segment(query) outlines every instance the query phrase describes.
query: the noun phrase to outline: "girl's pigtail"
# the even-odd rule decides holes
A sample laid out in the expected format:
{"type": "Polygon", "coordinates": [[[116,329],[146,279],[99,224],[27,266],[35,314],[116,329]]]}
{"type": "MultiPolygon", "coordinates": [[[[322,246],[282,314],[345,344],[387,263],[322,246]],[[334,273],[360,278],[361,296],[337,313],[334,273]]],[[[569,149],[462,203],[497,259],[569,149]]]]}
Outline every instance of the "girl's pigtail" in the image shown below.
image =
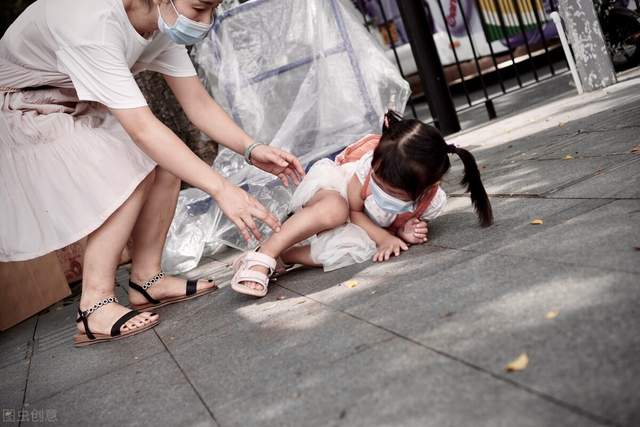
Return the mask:
{"type": "Polygon", "coordinates": [[[457,154],[463,163],[464,167],[464,175],[460,185],[466,185],[471,197],[472,203],[480,221],[481,226],[486,227],[490,226],[493,222],[493,216],[491,204],[482,182],[476,161],[473,155],[465,149],[448,144],[447,147],[447,152],[457,154]]]}

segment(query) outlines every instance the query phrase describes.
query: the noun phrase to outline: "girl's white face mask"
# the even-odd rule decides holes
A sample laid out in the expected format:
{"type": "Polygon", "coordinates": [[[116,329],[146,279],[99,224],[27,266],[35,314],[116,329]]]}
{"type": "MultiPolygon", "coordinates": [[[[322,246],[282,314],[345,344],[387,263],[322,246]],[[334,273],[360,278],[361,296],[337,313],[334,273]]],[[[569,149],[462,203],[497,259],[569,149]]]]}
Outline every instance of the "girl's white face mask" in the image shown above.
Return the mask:
{"type": "Polygon", "coordinates": [[[211,29],[213,25],[213,18],[211,24],[206,24],[192,20],[179,13],[172,0],[170,2],[177,15],[176,23],[172,26],[169,26],[162,16],[159,6],[158,7],[158,27],[160,32],[167,34],[172,41],[178,44],[187,45],[192,45],[204,39],[211,29]]]}
{"type": "Polygon", "coordinates": [[[404,201],[396,198],[388,194],[371,178],[370,183],[371,192],[375,202],[381,209],[387,212],[397,214],[414,211],[415,203],[412,201],[404,201]]]}

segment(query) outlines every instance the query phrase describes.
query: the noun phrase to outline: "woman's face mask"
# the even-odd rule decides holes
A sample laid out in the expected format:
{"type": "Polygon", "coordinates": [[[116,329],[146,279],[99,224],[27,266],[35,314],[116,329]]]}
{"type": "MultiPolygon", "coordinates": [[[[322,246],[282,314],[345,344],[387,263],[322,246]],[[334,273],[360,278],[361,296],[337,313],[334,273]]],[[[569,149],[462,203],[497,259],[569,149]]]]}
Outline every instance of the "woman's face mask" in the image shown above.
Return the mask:
{"type": "Polygon", "coordinates": [[[388,194],[376,183],[374,179],[370,179],[370,187],[375,203],[382,209],[387,212],[397,214],[414,211],[415,205],[413,201],[404,201],[392,196],[388,194]]]}
{"type": "Polygon", "coordinates": [[[164,19],[158,6],[158,25],[159,31],[168,35],[171,40],[178,44],[187,45],[192,45],[204,39],[212,27],[213,25],[213,18],[211,23],[207,24],[192,20],[179,13],[172,0],[170,2],[177,15],[177,19],[173,26],[169,26],[164,19]]]}

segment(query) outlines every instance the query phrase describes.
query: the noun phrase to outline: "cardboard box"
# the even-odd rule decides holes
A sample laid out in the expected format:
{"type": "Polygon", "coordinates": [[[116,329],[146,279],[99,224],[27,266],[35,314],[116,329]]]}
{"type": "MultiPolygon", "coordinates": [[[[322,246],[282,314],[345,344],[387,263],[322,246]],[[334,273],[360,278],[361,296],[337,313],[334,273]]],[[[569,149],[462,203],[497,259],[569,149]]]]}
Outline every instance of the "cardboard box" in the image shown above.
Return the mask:
{"type": "Polygon", "coordinates": [[[18,262],[0,263],[0,330],[5,330],[28,318],[71,294],[68,284],[58,259],[54,252],[42,257],[27,261],[18,262]]]}

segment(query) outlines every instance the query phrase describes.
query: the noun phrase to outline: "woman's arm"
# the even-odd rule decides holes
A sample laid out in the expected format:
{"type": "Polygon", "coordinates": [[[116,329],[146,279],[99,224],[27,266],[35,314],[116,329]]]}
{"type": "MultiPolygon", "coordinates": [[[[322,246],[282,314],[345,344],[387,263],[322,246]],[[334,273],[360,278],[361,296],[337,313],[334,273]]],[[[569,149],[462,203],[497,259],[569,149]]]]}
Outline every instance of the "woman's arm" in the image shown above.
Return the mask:
{"type": "Polygon", "coordinates": [[[407,244],[401,239],[395,236],[373,222],[364,212],[364,202],[360,196],[362,185],[356,175],[354,174],[348,185],[348,198],[350,209],[350,221],[364,229],[377,246],[377,251],[373,258],[374,263],[388,260],[392,254],[399,256],[401,250],[408,250],[407,244]]]}
{"type": "Polygon", "coordinates": [[[277,219],[252,197],[245,192],[229,183],[222,176],[194,154],[173,132],[156,118],[148,107],[129,109],[111,109],[112,112],[135,143],[152,159],[160,166],[190,184],[208,193],[215,199],[222,210],[239,229],[245,238],[249,241],[249,230],[260,240],[260,234],[252,217],[258,218],[276,231],[280,227],[277,219]]]}
{"type": "MultiPolygon", "coordinates": [[[[165,79],[191,122],[213,140],[242,155],[249,146],[255,141],[241,129],[211,97],[197,77],[174,77],[164,75],[165,79]]],[[[267,146],[259,146],[252,151],[251,158],[253,164],[261,169],[278,176],[287,186],[289,178],[298,184],[304,174],[304,170],[295,156],[279,149],[267,146]]]]}
{"type": "Polygon", "coordinates": [[[175,77],[164,75],[166,81],[191,123],[215,141],[240,154],[244,154],[245,149],[253,143],[253,139],[242,130],[210,96],[200,81],[197,76],[187,77],[175,77]]]}

